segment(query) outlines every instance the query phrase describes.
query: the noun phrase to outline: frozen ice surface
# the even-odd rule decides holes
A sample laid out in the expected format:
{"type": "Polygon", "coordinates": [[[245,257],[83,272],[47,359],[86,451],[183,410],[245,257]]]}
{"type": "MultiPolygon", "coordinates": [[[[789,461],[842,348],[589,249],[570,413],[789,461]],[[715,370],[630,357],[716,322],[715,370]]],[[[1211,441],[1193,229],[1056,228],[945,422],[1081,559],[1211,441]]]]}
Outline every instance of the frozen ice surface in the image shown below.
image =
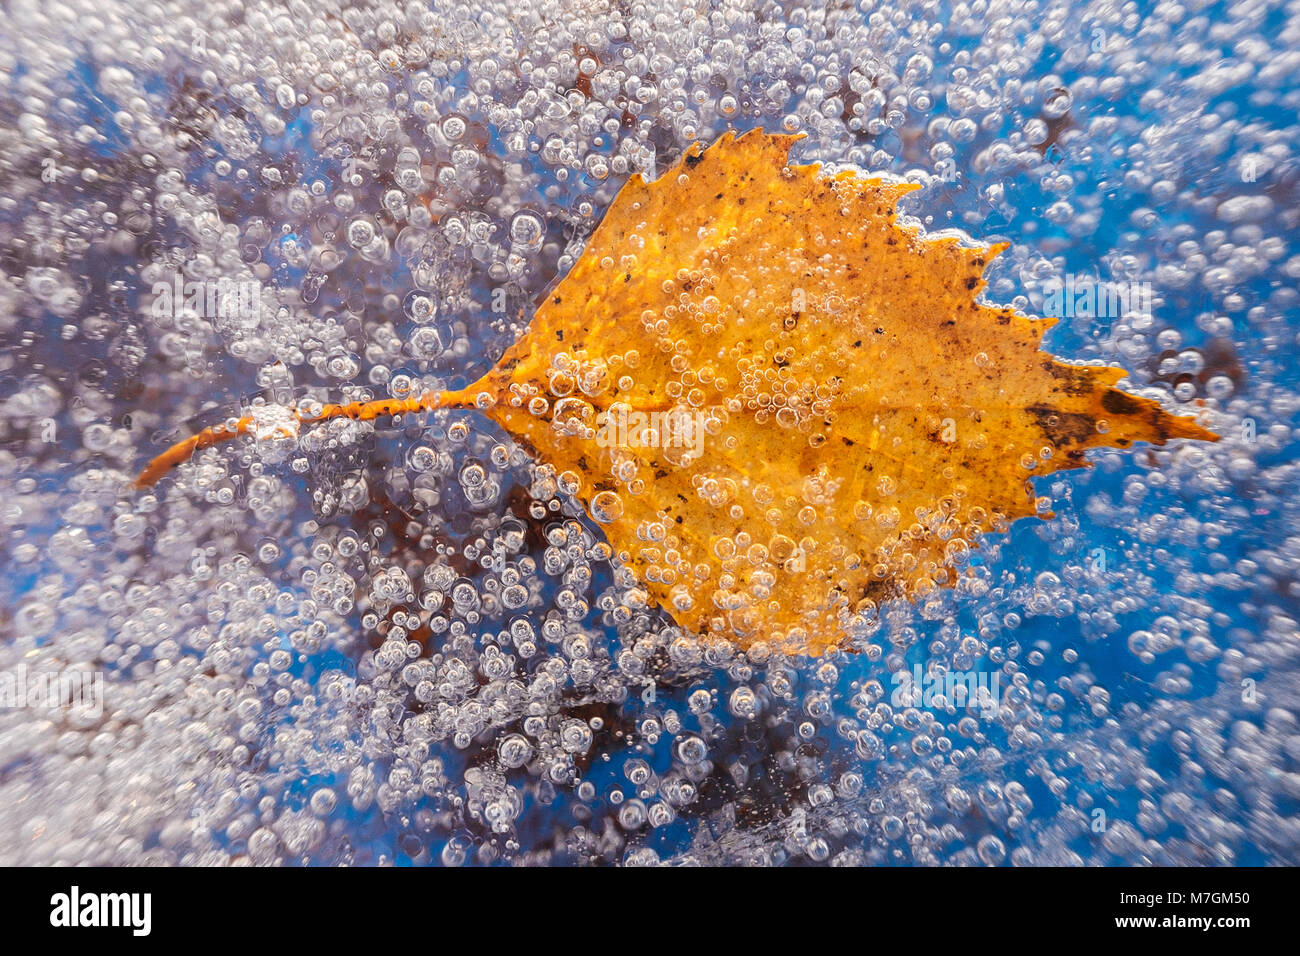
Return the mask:
{"type": "Polygon", "coordinates": [[[932,864],[1300,863],[1297,419],[1300,7],[1280,2],[731,3],[631,2],[307,3],[10,0],[0,21],[0,863],[355,864],[755,863],[932,864]],[[1056,353],[1129,367],[1132,387],[1189,412],[1204,403],[1223,442],[1095,454],[1096,468],[1039,481],[1058,519],[1020,524],[973,555],[970,579],[919,604],[889,604],[853,650],[813,661],[696,642],[652,608],[554,475],[472,412],[297,426],[289,408],[466,385],[490,365],[527,322],[533,298],[568,269],[621,182],[665,169],[692,140],[755,127],[806,133],[796,157],[881,171],[925,184],[904,206],[926,226],[1014,243],[992,269],[987,297],[1041,315],[1066,281],[1148,289],[1151,308],[1069,308],[1046,344],[1056,353]],[[169,442],[253,407],[256,433],[202,452],[150,492],[129,489],[134,472],[169,442]],[[899,693],[914,673],[997,676],[995,709],[899,693]],[[100,675],[103,699],[44,706],[40,675],[100,675]]]}

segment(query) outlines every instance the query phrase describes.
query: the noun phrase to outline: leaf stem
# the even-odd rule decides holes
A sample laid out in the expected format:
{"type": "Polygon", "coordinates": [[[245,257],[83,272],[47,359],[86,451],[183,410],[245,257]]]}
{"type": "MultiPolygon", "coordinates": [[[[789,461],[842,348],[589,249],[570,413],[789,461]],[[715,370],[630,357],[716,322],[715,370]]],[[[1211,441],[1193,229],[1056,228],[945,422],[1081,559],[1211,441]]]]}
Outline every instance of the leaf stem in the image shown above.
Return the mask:
{"type": "MultiPolygon", "coordinates": [[[[405,399],[385,399],[340,404],[332,403],[324,405],[317,415],[305,415],[295,410],[294,414],[300,424],[309,424],[336,418],[346,418],[363,421],[380,417],[424,412],[442,408],[474,408],[475,404],[472,396],[465,391],[427,392],[415,398],[405,399]]],[[[152,460],[136,479],[135,488],[151,487],[174,467],[190,459],[195,452],[221,443],[250,432],[255,424],[255,417],[245,416],[237,420],[233,428],[225,424],[210,427],[173,445],[152,460]]]]}

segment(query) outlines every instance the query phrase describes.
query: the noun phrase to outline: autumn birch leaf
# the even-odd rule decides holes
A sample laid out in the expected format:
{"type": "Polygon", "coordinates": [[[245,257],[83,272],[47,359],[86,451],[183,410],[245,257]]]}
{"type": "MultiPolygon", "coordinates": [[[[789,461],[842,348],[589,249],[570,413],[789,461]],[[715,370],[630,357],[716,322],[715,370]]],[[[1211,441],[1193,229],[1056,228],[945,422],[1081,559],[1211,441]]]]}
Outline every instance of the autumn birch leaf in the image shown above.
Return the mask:
{"type": "Polygon", "coordinates": [[[651,185],[635,177],[623,188],[571,272],[539,308],[528,331],[487,375],[452,399],[476,399],[491,418],[557,468],[600,524],[617,555],[679,624],[699,634],[818,651],[844,642],[855,616],[885,599],[952,583],[980,534],[1036,512],[1028,477],[1083,465],[1086,448],[1215,436],[1188,420],[1113,388],[1124,370],[1062,364],[1038,349],[1049,322],[976,303],[985,265],[1002,247],[969,247],[952,238],[926,240],[895,222],[895,203],[915,186],[786,164],[793,137],[754,133],[688,151],[679,165],[651,185]],[[700,455],[691,428],[703,424],[700,455]],[[644,420],[661,427],[637,434],[644,420]]]}
{"type": "Polygon", "coordinates": [[[955,237],[928,238],[896,221],[896,203],[915,186],[786,162],[794,137],[755,132],[688,149],[679,165],[650,184],[636,176],[624,186],[573,268],[538,308],[529,328],[482,379],[457,393],[333,409],[319,417],[380,414],[433,407],[478,407],[556,471],[603,529],[616,557],[678,624],[700,635],[816,653],[847,643],[861,618],[887,598],[919,596],[955,581],[981,536],[1037,512],[1029,478],[1084,465],[1087,448],[1218,437],[1191,421],[1113,387],[1127,374],[1120,368],[1064,364],[1038,349],[1052,321],[977,302],[986,264],[1005,247],[966,246],[955,237]]]}

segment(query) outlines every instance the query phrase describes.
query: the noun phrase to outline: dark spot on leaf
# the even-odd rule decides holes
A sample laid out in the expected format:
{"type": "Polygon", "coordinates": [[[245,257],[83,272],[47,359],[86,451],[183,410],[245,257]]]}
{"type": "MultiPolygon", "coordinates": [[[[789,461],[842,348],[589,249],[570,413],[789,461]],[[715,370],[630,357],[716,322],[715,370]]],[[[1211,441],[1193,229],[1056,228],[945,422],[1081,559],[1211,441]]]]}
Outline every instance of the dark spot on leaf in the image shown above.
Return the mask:
{"type": "Polygon", "coordinates": [[[1102,407],[1107,411],[1115,415],[1128,416],[1136,414],[1141,407],[1140,403],[1124,393],[1117,390],[1111,389],[1102,398],[1102,407]]]}
{"type": "Polygon", "coordinates": [[[1096,423],[1093,417],[1084,413],[1066,412],[1048,405],[1033,405],[1026,408],[1027,412],[1034,417],[1036,423],[1053,446],[1078,446],[1086,444],[1090,438],[1096,434],[1096,423]]]}

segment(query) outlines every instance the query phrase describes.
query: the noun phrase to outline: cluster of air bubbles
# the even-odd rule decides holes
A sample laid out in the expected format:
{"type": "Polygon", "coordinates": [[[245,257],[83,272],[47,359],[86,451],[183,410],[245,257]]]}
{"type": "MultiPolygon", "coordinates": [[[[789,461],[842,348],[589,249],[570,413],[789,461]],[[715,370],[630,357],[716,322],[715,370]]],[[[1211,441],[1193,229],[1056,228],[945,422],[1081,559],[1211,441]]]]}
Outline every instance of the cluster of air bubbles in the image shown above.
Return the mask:
{"type": "MultiPolygon", "coordinates": [[[[1296,484],[1298,243],[1293,27],[1251,7],[1164,4],[1142,15],[1108,2],[936,4],[550,3],[355,4],[333,13],[301,0],[70,2],[8,5],[0,13],[0,523],[7,562],[0,588],[0,862],[31,864],[513,863],[1170,864],[1300,863],[1300,701],[1293,649],[1300,633],[1296,484]],[[1040,478],[1041,451],[1024,462],[1043,520],[986,538],[886,503],[909,473],[890,459],[870,479],[884,505],[854,513],[882,529],[941,533],[958,586],[863,611],[852,648],[811,659],[681,631],[603,537],[655,475],[611,454],[608,486],[581,505],[581,476],[539,463],[474,410],[312,423],[325,403],[412,398],[475,381],[523,331],[541,294],[571,267],[622,182],[668,169],[691,141],[756,127],[802,134],[793,157],[888,173],[925,186],[902,204],[909,223],[1012,244],[990,267],[983,298],[1059,320],[1044,344],[1054,352],[1128,368],[1127,389],[1208,421],[1222,441],[1093,453],[1094,470],[1040,478]],[[241,429],[242,436],[198,451],[150,490],[131,480],[159,450],[203,428],[241,429]]],[[[834,413],[834,396],[780,374],[768,355],[725,392],[708,361],[674,365],[673,398],[719,444],[737,414],[797,433],[834,413]]],[[[587,438],[610,390],[631,388],[650,360],[635,351],[558,359],[518,407],[587,438]]],[[[718,267],[691,264],[670,282],[679,305],[623,317],[679,358],[733,306],[710,287],[718,267]]],[[[765,520],[780,491],[719,473],[697,482],[700,500],[765,520]]],[[[717,542],[730,558],[763,566],[798,559],[804,534],[717,542]]],[[[811,475],[790,513],[810,526],[845,476],[811,475]]],[[[640,528],[660,583],[677,573],[661,521],[640,528]]],[[[638,268],[650,237],[638,234],[601,275],[638,268]]],[[[827,320],[844,321],[844,302],[823,302],[827,320]]],[[[996,354],[962,359],[996,374],[996,354]]]]}

